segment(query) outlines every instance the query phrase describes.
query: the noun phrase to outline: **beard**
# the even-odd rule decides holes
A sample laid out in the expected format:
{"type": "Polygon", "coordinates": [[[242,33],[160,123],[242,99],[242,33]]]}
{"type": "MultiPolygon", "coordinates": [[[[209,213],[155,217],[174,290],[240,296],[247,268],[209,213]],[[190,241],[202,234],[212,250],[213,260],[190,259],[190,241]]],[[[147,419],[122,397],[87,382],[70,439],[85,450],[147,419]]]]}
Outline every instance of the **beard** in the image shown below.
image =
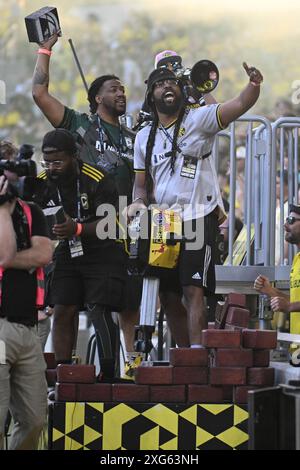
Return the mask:
{"type": "Polygon", "coordinates": [[[126,112],[126,99],[124,103],[107,103],[104,101],[103,100],[103,105],[104,105],[108,113],[109,114],[114,117],[119,117],[125,114],[126,112]]]}
{"type": "Polygon", "coordinates": [[[51,172],[47,173],[47,179],[48,179],[53,182],[56,182],[60,180],[61,179],[61,175],[57,173],[52,173],[54,172],[50,173],[51,172]]]}
{"type": "Polygon", "coordinates": [[[286,241],[291,244],[296,244],[297,246],[300,242],[300,236],[298,235],[293,234],[290,232],[286,232],[285,237],[285,241],[286,241]]]}
{"type": "Polygon", "coordinates": [[[173,103],[167,103],[164,99],[163,97],[154,100],[154,103],[157,109],[157,111],[163,114],[168,115],[172,115],[176,113],[181,107],[183,102],[183,100],[182,96],[175,96],[173,103]]]}

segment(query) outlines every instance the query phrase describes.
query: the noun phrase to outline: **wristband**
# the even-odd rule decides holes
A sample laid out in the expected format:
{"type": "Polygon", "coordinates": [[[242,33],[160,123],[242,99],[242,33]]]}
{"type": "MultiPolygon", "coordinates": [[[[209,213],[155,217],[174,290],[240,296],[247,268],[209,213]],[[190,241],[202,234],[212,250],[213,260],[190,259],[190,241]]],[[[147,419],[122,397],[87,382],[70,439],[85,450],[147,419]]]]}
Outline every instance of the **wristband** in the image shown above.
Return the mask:
{"type": "Polygon", "coordinates": [[[79,235],[81,234],[83,229],[83,225],[81,223],[77,223],[75,235],[77,236],[81,236],[79,235]]]}
{"type": "Polygon", "coordinates": [[[37,54],[44,54],[50,56],[52,55],[52,51],[49,50],[44,48],[39,48],[37,52],[37,54]]]}

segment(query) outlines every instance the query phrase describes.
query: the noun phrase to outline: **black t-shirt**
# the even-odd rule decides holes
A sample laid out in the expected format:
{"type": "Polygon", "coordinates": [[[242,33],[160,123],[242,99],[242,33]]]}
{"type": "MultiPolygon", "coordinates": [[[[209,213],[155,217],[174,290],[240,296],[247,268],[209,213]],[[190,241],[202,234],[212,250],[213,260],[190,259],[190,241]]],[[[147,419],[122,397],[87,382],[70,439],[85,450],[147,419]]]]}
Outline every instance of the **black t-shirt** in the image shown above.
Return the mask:
{"type": "MultiPolygon", "coordinates": [[[[76,176],[64,181],[58,185],[50,181],[47,177],[46,172],[42,172],[37,178],[28,178],[25,187],[26,198],[30,198],[30,193],[33,201],[43,208],[62,205],[66,214],[73,218],[78,219],[78,202],[80,206],[80,221],[83,223],[90,223],[95,221],[100,217],[96,215],[98,207],[104,204],[108,204],[118,209],[118,193],[114,178],[107,174],[102,170],[91,165],[78,161],[79,169],[78,179],[76,176]]],[[[91,256],[96,259],[104,265],[118,264],[125,262],[125,255],[123,246],[114,239],[110,239],[100,240],[96,235],[92,237],[81,237],[83,248],[84,256],[91,256]]],[[[60,242],[55,252],[55,257],[58,262],[70,259],[70,253],[68,240],[60,242]]],[[[117,226],[115,218],[112,222],[116,228],[117,226]]]]}
{"type": "MultiPolygon", "coordinates": [[[[30,326],[36,325],[37,320],[36,297],[37,280],[36,277],[36,271],[30,274],[27,270],[15,269],[6,269],[4,272],[2,282],[1,317],[7,317],[9,321],[20,323],[30,326]]],[[[26,218],[22,210],[18,206],[15,210],[12,217],[14,228],[16,234],[18,251],[30,248],[29,229],[26,218]],[[27,232],[25,237],[19,227],[24,227],[24,233],[27,232]]],[[[44,215],[40,208],[35,204],[29,203],[31,209],[32,219],[32,236],[37,236],[48,237],[48,231],[44,215]]]]}

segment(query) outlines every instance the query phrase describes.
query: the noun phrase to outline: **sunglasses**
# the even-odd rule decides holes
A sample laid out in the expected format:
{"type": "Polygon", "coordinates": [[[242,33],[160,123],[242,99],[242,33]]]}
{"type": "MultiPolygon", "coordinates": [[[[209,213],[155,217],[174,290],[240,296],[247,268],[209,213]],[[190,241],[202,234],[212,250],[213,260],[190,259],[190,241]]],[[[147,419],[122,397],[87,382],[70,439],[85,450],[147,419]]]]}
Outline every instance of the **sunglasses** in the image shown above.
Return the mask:
{"type": "Polygon", "coordinates": [[[45,169],[50,169],[50,167],[54,168],[55,169],[61,169],[63,166],[65,162],[60,160],[50,161],[41,160],[40,163],[41,167],[45,169]]]}
{"type": "Polygon", "coordinates": [[[178,79],[174,79],[170,78],[171,79],[163,79],[158,81],[154,83],[154,88],[161,88],[166,85],[167,86],[174,86],[178,85],[179,81],[178,79]]]}
{"type": "Polygon", "coordinates": [[[293,216],[288,216],[286,219],[286,223],[290,225],[293,225],[296,221],[300,221],[300,218],[296,218],[293,216]]]}

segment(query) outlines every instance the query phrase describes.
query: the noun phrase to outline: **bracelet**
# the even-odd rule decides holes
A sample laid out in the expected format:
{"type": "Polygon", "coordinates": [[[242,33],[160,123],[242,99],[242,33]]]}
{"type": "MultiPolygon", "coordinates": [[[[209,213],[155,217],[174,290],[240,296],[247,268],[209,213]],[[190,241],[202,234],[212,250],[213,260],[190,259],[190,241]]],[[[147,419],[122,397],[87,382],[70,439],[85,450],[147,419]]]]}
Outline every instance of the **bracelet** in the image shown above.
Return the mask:
{"type": "Polygon", "coordinates": [[[44,54],[50,56],[52,55],[52,51],[49,50],[44,48],[39,48],[37,52],[37,54],[44,54]]]}
{"type": "Polygon", "coordinates": [[[77,236],[81,236],[79,235],[81,234],[83,229],[83,225],[81,223],[77,223],[75,235],[77,236]]]}
{"type": "Polygon", "coordinates": [[[257,87],[261,85],[261,83],[256,83],[252,81],[249,82],[254,86],[257,87]]]}

